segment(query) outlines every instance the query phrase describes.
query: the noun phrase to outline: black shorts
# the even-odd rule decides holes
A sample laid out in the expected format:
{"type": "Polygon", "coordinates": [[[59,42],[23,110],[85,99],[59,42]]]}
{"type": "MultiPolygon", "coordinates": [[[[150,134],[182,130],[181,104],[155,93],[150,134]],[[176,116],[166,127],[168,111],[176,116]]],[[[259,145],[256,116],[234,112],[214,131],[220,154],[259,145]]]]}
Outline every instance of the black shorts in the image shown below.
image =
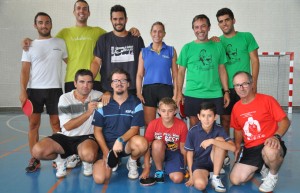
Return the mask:
{"type": "Polygon", "coordinates": [[[143,88],[142,94],[144,98],[145,102],[143,105],[145,106],[152,107],[157,107],[160,100],[165,97],[169,97],[172,98],[173,96],[173,87],[172,85],[160,84],[152,84],[148,85],[144,85],[143,88]]]}
{"type": "MultiPolygon", "coordinates": [[[[239,162],[244,164],[254,166],[258,168],[258,170],[262,170],[261,169],[264,163],[264,161],[262,157],[262,149],[264,148],[264,144],[261,144],[261,145],[249,148],[245,148],[244,146],[243,153],[243,154],[239,162]]],[[[286,146],[285,145],[284,141],[280,141],[281,146],[283,150],[283,157],[285,157],[287,150],[286,146]]]]}
{"type": "Polygon", "coordinates": [[[203,158],[199,159],[193,161],[192,170],[193,173],[196,169],[201,169],[206,170],[210,172],[214,171],[213,170],[213,163],[211,159],[210,154],[208,156],[203,158]]]}
{"type": "Polygon", "coordinates": [[[199,115],[200,109],[200,104],[203,102],[211,102],[215,104],[217,109],[217,114],[219,115],[223,115],[224,107],[224,101],[223,97],[217,98],[205,99],[201,98],[197,98],[186,96],[185,95],[184,104],[184,111],[187,116],[197,116],[198,113],[199,115]]]}
{"type": "MultiPolygon", "coordinates": [[[[239,97],[234,89],[229,89],[230,91],[230,101],[229,105],[225,108],[224,109],[224,115],[231,115],[231,114],[234,104],[240,100],[240,97],[239,97]]],[[[224,92],[223,93],[224,95],[224,92]]]]}
{"type": "Polygon", "coordinates": [[[44,104],[46,107],[47,114],[52,115],[58,115],[58,105],[59,99],[60,97],[63,93],[61,88],[43,89],[36,89],[28,88],[27,91],[28,98],[30,99],[33,105],[33,113],[42,113],[44,110],[44,104]]]}
{"type": "Polygon", "coordinates": [[[60,133],[56,133],[51,136],[48,137],[52,139],[55,141],[59,144],[61,145],[65,152],[65,154],[61,154],[61,158],[65,159],[66,158],[74,154],[78,154],[78,145],[82,143],[84,141],[90,139],[96,142],[96,140],[93,134],[88,135],[76,136],[72,136],[72,137],[64,135],[60,133]]]}
{"type": "MultiPolygon", "coordinates": [[[[125,147],[127,143],[126,141],[123,145],[123,151],[119,153],[118,152],[118,156],[119,158],[129,156],[129,154],[126,154],[125,151],[125,147]]],[[[115,142],[116,141],[111,141],[113,142],[106,142],[107,146],[109,150],[112,149],[115,142]]],[[[103,159],[103,153],[100,147],[98,153],[98,157],[99,161],[101,159],[103,159]]]]}
{"type": "MultiPolygon", "coordinates": [[[[75,89],[76,89],[74,85],[74,82],[65,82],[65,93],[69,92],[75,89]]],[[[93,90],[95,90],[103,92],[102,85],[101,87],[101,82],[99,81],[94,81],[93,84],[93,90]]]]}

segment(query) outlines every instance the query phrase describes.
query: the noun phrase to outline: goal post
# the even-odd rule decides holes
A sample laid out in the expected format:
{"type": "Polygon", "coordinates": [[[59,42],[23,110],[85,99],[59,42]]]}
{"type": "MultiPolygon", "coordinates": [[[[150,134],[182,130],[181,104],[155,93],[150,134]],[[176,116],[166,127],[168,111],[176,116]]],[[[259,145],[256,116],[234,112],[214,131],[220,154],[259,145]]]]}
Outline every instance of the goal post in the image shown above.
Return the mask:
{"type": "Polygon", "coordinates": [[[259,55],[260,67],[258,79],[258,92],[267,94],[272,96],[279,102],[282,107],[287,107],[288,113],[292,113],[293,91],[293,82],[294,60],[294,52],[260,52],[259,55]]]}

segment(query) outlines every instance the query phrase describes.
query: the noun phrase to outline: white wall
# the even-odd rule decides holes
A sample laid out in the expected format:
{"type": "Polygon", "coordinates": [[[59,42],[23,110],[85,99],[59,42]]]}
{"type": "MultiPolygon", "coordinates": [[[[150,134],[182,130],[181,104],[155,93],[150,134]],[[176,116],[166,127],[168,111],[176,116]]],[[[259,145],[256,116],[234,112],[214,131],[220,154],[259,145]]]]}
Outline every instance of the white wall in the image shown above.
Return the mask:
{"type": "MultiPolygon", "coordinates": [[[[217,36],[221,34],[221,30],[218,28],[215,14],[220,8],[227,7],[231,8],[235,14],[236,22],[235,28],[239,31],[249,31],[253,33],[260,47],[259,51],[295,51],[294,86],[294,105],[300,106],[300,90],[298,85],[300,81],[299,73],[300,69],[300,35],[299,31],[300,27],[300,0],[253,0],[249,1],[233,0],[191,0],[187,1],[177,0],[154,0],[150,1],[142,0],[129,0],[125,1],[107,0],[87,0],[90,5],[91,15],[89,19],[88,24],[92,26],[100,26],[108,31],[112,30],[109,19],[110,8],[116,4],[121,4],[126,8],[129,20],[127,26],[128,29],[133,26],[139,29],[147,46],[151,41],[149,31],[152,24],[156,21],[162,21],[165,25],[167,33],[165,38],[165,42],[170,45],[174,45],[178,53],[184,44],[195,39],[191,26],[193,16],[204,13],[210,18],[212,24],[210,36],[217,36]]],[[[0,62],[0,89],[1,93],[0,98],[0,107],[15,107],[19,105],[18,97],[19,93],[19,77],[21,65],[20,59],[22,51],[20,45],[21,40],[25,37],[29,37],[33,38],[37,37],[37,33],[33,26],[33,20],[36,13],[40,11],[44,11],[52,17],[53,23],[52,35],[55,35],[61,28],[75,25],[75,20],[72,13],[75,0],[0,0],[0,62]]]]}

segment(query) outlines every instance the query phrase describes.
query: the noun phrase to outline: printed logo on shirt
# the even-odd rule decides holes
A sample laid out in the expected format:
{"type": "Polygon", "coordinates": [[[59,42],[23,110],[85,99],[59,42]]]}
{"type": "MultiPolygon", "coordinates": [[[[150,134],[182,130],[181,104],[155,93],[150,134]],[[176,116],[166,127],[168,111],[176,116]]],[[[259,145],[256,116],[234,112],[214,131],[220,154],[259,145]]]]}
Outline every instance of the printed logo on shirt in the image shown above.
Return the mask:
{"type": "Polygon", "coordinates": [[[125,113],[130,114],[134,114],[134,111],[133,111],[129,109],[130,110],[125,110],[125,113]]]}
{"type": "Polygon", "coordinates": [[[243,129],[244,133],[244,134],[248,141],[249,140],[255,140],[266,137],[265,136],[265,134],[262,134],[261,131],[261,127],[259,122],[253,118],[253,115],[257,112],[253,111],[255,112],[251,112],[240,115],[243,117],[248,120],[244,123],[243,129]]]}
{"type": "Polygon", "coordinates": [[[226,47],[226,54],[228,61],[226,64],[230,65],[236,63],[236,62],[240,62],[241,59],[236,56],[238,56],[238,52],[237,48],[233,47],[232,44],[228,44],[226,47]]]}
{"type": "Polygon", "coordinates": [[[116,47],[112,46],[111,49],[111,63],[129,62],[135,61],[134,60],[134,52],[133,45],[129,45],[131,46],[116,47]]]}
{"type": "Polygon", "coordinates": [[[213,69],[212,60],[213,62],[212,56],[213,55],[206,50],[207,49],[202,49],[199,54],[199,58],[198,62],[196,66],[196,70],[201,71],[199,70],[203,71],[213,69]]]}
{"type": "Polygon", "coordinates": [[[169,59],[171,58],[167,55],[162,55],[163,58],[169,59]]]}

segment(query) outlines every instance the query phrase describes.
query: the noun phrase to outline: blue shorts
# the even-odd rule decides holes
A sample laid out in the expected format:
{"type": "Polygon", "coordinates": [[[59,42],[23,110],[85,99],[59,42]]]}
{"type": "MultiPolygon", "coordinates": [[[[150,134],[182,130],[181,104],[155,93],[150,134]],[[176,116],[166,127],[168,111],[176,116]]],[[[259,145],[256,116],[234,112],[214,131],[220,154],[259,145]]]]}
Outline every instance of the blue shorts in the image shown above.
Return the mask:
{"type": "Polygon", "coordinates": [[[213,171],[213,163],[210,156],[211,155],[204,157],[200,159],[194,159],[193,162],[192,168],[192,172],[194,172],[194,170],[199,169],[203,169],[208,171],[211,172],[213,171]]]}
{"type": "Polygon", "coordinates": [[[166,150],[165,153],[165,173],[169,175],[171,173],[176,172],[180,172],[185,173],[184,162],[183,156],[180,151],[180,150],[173,151],[169,150],[166,150]]]}

